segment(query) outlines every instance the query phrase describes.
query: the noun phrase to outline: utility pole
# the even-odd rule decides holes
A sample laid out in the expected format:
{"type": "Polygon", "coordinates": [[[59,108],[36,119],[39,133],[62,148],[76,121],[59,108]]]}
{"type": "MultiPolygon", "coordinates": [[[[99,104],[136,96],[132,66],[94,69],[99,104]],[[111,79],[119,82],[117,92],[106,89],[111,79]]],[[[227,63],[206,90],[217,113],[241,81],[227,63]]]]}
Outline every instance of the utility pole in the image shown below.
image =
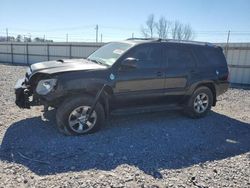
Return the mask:
{"type": "Polygon", "coordinates": [[[32,42],[32,40],[31,37],[32,39],[31,33],[28,33],[29,37],[29,42],[32,42]]]}
{"type": "Polygon", "coordinates": [[[98,41],[98,29],[99,31],[98,23],[95,28],[96,32],[96,44],[98,41]]]}
{"type": "Polygon", "coordinates": [[[132,39],[134,39],[134,33],[132,33],[132,39]]]}
{"type": "Polygon", "coordinates": [[[226,50],[225,55],[227,60],[228,52],[229,45],[230,35],[230,31],[229,29],[227,37],[226,50]]]}
{"type": "Polygon", "coordinates": [[[68,42],[68,32],[66,35],[66,42],[68,42]]]}
{"type": "Polygon", "coordinates": [[[230,35],[230,30],[228,31],[227,40],[227,45],[229,43],[230,35]]]}
{"type": "Polygon", "coordinates": [[[101,33],[101,38],[100,42],[102,43],[103,35],[101,33]]]}
{"type": "Polygon", "coordinates": [[[9,41],[9,39],[8,28],[6,28],[6,40],[9,41]]]}

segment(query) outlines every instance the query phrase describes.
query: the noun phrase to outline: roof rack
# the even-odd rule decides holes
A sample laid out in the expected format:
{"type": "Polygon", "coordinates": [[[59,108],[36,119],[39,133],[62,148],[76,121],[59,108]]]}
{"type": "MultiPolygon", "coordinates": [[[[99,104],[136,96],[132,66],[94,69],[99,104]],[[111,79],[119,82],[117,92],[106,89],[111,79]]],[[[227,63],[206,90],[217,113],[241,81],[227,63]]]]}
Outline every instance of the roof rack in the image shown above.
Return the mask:
{"type": "Polygon", "coordinates": [[[144,40],[151,41],[149,40],[154,41],[158,41],[162,39],[156,38],[129,38],[125,40],[144,40]]]}
{"type": "Polygon", "coordinates": [[[142,40],[146,41],[159,42],[169,42],[176,43],[191,44],[202,45],[214,47],[217,45],[207,42],[202,42],[198,41],[186,40],[170,39],[153,38],[129,38],[126,40],[142,40]]]}
{"type": "Polygon", "coordinates": [[[161,39],[161,41],[172,42],[180,43],[191,44],[203,45],[212,46],[216,46],[214,44],[207,42],[196,41],[188,40],[184,40],[170,39],[161,39]]]}

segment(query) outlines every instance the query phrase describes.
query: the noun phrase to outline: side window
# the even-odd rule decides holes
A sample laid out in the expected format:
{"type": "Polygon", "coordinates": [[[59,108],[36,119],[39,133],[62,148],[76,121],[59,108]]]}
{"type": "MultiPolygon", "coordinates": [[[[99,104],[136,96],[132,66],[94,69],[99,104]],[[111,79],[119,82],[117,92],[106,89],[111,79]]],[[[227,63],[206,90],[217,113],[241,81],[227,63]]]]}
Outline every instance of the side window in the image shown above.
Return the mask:
{"type": "Polygon", "coordinates": [[[195,53],[199,61],[198,66],[200,67],[204,67],[206,68],[214,66],[224,66],[226,63],[225,59],[222,52],[219,51],[219,49],[213,49],[209,47],[204,47],[200,48],[196,48],[195,50],[195,53]]]}
{"type": "Polygon", "coordinates": [[[170,47],[166,49],[167,53],[165,53],[165,55],[168,60],[168,68],[177,68],[181,69],[189,67],[193,67],[195,65],[195,61],[191,52],[191,51],[183,47],[176,47],[172,48],[170,47]]]}
{"type": "Polygon", "coordinates": [[[144,45],[140,45],[134,48],[128,55],[130,57],[132,57],[138,59],[138,67],[141,68],[151,68],[160,67],[161,65],[161,49],[160,45],[156,44],[146,44],[144,45]]]}

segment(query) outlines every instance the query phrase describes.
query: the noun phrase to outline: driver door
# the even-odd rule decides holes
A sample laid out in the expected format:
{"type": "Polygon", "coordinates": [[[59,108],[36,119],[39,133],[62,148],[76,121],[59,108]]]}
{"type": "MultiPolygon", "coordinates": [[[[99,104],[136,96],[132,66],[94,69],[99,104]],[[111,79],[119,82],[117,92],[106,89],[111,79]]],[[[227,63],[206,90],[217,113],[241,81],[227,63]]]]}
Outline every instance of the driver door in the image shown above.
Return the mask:
{"type": "Polygon", "coordinates": [[[124,59],[128,57],[136,58],[138,60],[136,64],[136,68],[128,69],[123,69],[121,66],[118,72],[115,86],[114,91],[115,97],[119,99],[136,98],[142,98],[147,96],[152,97],[156,96],[163,95],[164,91],[164,86],[165,80],[163,68],[162,55],[162,51],[161,44],[157,43],[152,43],[148,44],[142,44],[137,46],[130,50],[127,55],[125,55],[124,59]]]}

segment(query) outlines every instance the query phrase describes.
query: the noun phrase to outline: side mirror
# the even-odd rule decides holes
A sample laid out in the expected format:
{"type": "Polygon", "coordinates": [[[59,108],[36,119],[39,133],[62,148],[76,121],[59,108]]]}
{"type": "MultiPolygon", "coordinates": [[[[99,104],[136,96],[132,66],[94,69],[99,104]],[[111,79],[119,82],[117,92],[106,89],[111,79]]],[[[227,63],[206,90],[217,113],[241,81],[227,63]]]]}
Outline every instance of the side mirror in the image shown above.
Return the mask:
{"type": "Polygon", "coordinates": [[[124,69],[133,69],[137,67],[137,65],[138,59],[130,57],[129,57],[125,59],[124,59],[121,64],[121,68],[124,69]]]}

